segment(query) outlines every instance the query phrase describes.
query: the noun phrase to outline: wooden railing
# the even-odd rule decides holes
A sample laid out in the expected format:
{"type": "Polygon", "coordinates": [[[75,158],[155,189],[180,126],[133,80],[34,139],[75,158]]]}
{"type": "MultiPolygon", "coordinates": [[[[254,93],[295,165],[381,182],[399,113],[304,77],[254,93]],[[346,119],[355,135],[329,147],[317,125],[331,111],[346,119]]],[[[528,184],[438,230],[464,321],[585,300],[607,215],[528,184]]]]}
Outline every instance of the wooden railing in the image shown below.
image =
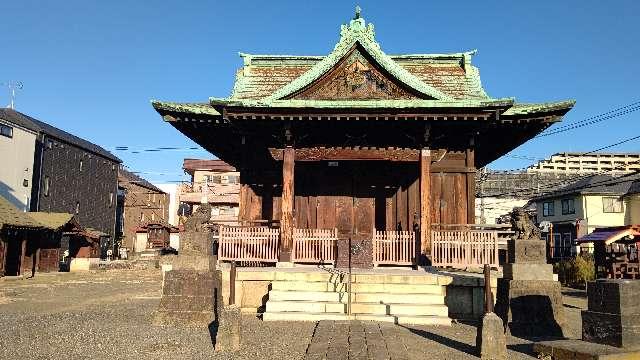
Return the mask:
{"type": "Polygon", "coordinates": [[[337,235],[337,229],[302,229],[294,228],[293,237],[293,245],[292,258],[293,262],[329,263],[335,264],[337,235]]]}
{"type": "Polygon", "coordinates": [[[486,264],[497,267],[499,263],[498,254],[498,238],[499,232],[490,230],[466,230],[432,230],[432,266],[438,266],[465,267],[480,267],[486,264]]]}
{"type": "Polygon", "coordinates": [[[373,245],[373,262],[374,266],[387,264],[402,265],[412,265],[415,263],[416,251],[416,243],[415,232],[411,231],[382,231],[374,230],[373,245]]]}
{"type": "Polygon", "coordinates": [[[218,260],[225,260],[248,261],[271,262],[278,262],[278,254],[279,229],[266,227],[244,227],[220,226],[218,244],[218,260]]]}

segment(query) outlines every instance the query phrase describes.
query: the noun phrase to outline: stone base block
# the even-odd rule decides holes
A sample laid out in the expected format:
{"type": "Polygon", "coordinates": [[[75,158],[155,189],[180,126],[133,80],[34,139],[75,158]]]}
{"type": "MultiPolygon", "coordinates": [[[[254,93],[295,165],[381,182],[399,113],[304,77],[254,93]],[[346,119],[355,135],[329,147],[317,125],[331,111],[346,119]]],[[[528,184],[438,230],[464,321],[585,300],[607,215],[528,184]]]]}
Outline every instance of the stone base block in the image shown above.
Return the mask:
{"type": "Polygon", "coordinates": [[[186,254],[213,255],[213,241],[212,234],[207,232],[183,232],[180,236],[180,245],[179,254],[181,255],[186,254]]]}
{"type": "Polygon", "coordinates": [[[152,321],[153,325],[162,326],[197,326],[195,327],[209,326],[215,319],[213,311],[172,311],[158,310],[153,315],[153,319],[152,321]]]}
{"type": "Polygon", "coordinates": [[[640,302],[637,297],[640,293],[640,281],[636,280],[615,279],[601,279],[587,284],[588,304],[588,308],[590,311],[614,314],[622,314],[627,315],[640,314],[640,302]]]}
{"type": "Polygon", "coordinates": [[[235,305],[230,305],[226,306],[220,307],[218,316],[217,329],[213,330],[216,332],[215,341],[215,346],[214,344],[215,351],[236,351],[240,349],[241,333],[241,312],[239,307],[235,305]]]}
{"type": "Polygon", "coordinates": [[[510,240],[507,244],[507,250],[509,263],[513,263],[517,264],[526,263],[542,264],[546,263],[546,242],[542,240],[510,240]]]}
{"type": "Polygon", "coordinates": [[[553,281],[553,266],[550,264],[531,264],[524,263],[520,264],[505,264],[503,267],[503,279],[520,280],[548,280],[553,281]]]}
{"type": "Polygon", "coordinates": [[[172,260],[172,270],[191,270],[199,272],[210,272],[216,270],[217,262],[217,256],[203,255],[185,254],[181,254],[173,259],[172,260]]]}
{"type": "Polygon", "coordinates": [[[506,337],[502,320],[494,312],[485,314],[479,327],[478,326],[476,341],[476,348],[481,359],[501,360],[502,359],[506,360],[507,356],[506,337]]]}
{"type": "Polygon", "coordinates": [[[640,349],[640,314],[630,315],[610,314],[591,311],[582,311],[582,337],[584,341],[592,342],[630,349],[640,349]]]}
{"type": "Polygon", "coordinates": [[[640,351],[626,350],[606,345],[587,342],[579,340],[559,340],[555,341],[547,341],[535,343],[533,348],[536,353],[539,354],[539,358],[545,358],[550,357],[554,360],[573,360],[577,359],[586,360],[631,360],[640,359],[640,351]]]}
{"type": "Polygon", "coordinates": [[[563,337],[564,316],[560,282],[539,280],[534,281],[526,280],[520,280],[498,279],[497,299],[495,309],[496,314],[501,317],[507,329],[511,334],[521,337],[563,337]]]}
{"type": "Polygon", "coordinates": [[[165,273],[163,284],[163,292],[158,309],[154,315],[154,325],[208,325],[215,320],[214,307],[221,295],[221,272],[200,272],[189,270],[172,270],[165,273]]]}

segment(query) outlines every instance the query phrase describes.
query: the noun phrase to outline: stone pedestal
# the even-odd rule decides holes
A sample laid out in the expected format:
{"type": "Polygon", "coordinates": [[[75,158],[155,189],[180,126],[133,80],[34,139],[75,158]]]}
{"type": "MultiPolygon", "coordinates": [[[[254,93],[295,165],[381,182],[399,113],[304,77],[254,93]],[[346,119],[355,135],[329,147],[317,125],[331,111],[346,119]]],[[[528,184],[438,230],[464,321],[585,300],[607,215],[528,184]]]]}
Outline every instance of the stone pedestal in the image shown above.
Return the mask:
{"type": "Polygon", "coordinates": [[[545,280],[520,280],[498,279],[497,296],[495,311],[502,319],[506,328],[512,335],[520,337],[537,337],[544,336],[563,337],[562,327],[564,323],[564,316],[560,282],[545,280]]]}
{"type": "Polygon", "coordinates": [[[501,317],[508,331],[513,335],[521,337],[535,337],[542,336],[559,337],[563,336],[564,315],[561,291],[561,284],[553,279],[552,265],[546,263],[546,245],[543,240],[534,238],[520,239],[515,238],[508,241],[508,263],[503,266],[503,279],[498,279],[497,296],[495,310],[496,314],[501,317]]]}
{"type": "Polygon", "coordinates": [[[214,347],[215,351],[236,351],[240,349],[241,333],[241,312],[239,307],[235,305],[229,305],[227,306],[220,306],[217,311],[218,317],[217,326],[215,330],[215,342],[214,347]]]}
{"type": "Polygon", "coordinates": [[[202,325],[207,326],[215,320],[214,307],[217,301],[216,294],[221,292],[222,275],[220,271],[216,271],[216,258],[213,254],[211,233],[203,232],[185,232],[181,234],[180,248],[179,252],[170,265],[171,270],[164,273],[162,297],[154,318],[154,325],[202,325]]]}
{"type": "Polygon", "coordinates": [[[582,326],[583,332],[582,337],[584,341],[592,342],[630,349],[640,349],[640,280],[622,280],[604,279],[588,283],[588,310],[582,311],[582,326]]]}
{"type": "Polygon", "coordinates": [[[481,323],[478,328],[476,340],[476,348],[481,359],[494,360],[506,360],[507,358],[506,349],[506,337],[502,320],[495,313],[491,312],[484,315],[481,323]]]}

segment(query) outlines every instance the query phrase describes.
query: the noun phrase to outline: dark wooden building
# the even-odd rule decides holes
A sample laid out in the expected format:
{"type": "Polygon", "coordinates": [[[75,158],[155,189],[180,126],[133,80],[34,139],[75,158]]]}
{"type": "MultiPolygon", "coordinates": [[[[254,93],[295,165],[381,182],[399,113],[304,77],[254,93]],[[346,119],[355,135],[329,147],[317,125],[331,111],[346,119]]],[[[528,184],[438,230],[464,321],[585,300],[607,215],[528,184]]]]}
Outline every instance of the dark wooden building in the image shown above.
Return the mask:
{"type": "Polygon", "coordinates": [[[0,109],[3,120],[37,133],[35,144],[33,167],[32,192],[30,210],[38,212],[72,213],[81,225],[95,228],[109,234],[112,239],[115,234],[117,183],[117,166],[122,161],[101,147],[29,116],[12,109],[0,109]]]}
{"type": "Polygon", "coordinates": [[[62,240],[66,237],[79,237],[83,230],[71,213],[21,212],[15,208],[5,199],[0,196],[0,272],[6,275],[26,275],[38,272],[59,272],[62,255],[62,240]]]}
{"type": "Polygon", "coordinates": [[[118,172],[118,182],[119,192],[122,196],[119,212],[122,241],[120,246],[126,248],[130,251],[134,251],[134,244],[136,240],[136,233],[138,228],[150,222],[166,222],[169,217],[169,195],[151,183],[137,175],[121,167],[118,172]]]}
{"type": "Polygon", "coordinates": [[[271,224],[279,230],[278,261],[292,261],[298,229],[337,229],[336,265],[366,267],[381,264],[414,264],[432,259],[432,232],[452,225],[467,229],[474,223],[475,176],[476,170],[512,150],[556,122],[574,105],[574,101],[534,104],[517,103],[511,98],[491,98],[482,88],[478,70],[471,62],[474,52],[440,54],[386,55],[375,39],[373,26],[358,15],[348,24],[341,27],[339,41],[328,56],[242,55],[244,66],[238,70],[232,94],[226,98],[211,98],[205,103],[178,103],[154,101],[153,106],[169,124],[241,172],[240,220],[271,224]],[[393,259],[400,250],[388,260],[378,257],[385,245],[416,233],[415,242],[409,245],[411,259],[393,259]]]}

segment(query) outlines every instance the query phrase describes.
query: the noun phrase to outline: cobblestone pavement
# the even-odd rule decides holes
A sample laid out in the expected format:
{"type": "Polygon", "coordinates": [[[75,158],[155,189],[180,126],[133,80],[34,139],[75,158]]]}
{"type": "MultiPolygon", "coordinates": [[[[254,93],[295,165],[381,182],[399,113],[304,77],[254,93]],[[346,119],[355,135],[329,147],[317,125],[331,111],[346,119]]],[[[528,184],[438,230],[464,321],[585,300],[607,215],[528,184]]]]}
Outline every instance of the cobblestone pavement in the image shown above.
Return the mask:
{"type": "MultiPolygon", "coordinates": [[[[151,325],[152,313],[158,306],[161,288],[161,274],[157,271],[110,270],[81,273],[38,274],[34,279],[0,278],[0,359],[136,359],[254,359],[258,360],[321,359],[474,359],[476,328],[472,325],[456,323],[451,326],[425,326],[405,327],[384,323],[352,322],[264,322],[251,315],[244,315],[242,321],[242,349],[236,353],[217,353],[213,351],[210,334],[207,328],[159,327],[151,325]]],[[[528,341],[509,337],[509,359],[530,359],[531,345],[528,341]]],[[[577,314],[585,301],[577,296],[565,301],[571,303],[565,310],[577,314]]]]}

